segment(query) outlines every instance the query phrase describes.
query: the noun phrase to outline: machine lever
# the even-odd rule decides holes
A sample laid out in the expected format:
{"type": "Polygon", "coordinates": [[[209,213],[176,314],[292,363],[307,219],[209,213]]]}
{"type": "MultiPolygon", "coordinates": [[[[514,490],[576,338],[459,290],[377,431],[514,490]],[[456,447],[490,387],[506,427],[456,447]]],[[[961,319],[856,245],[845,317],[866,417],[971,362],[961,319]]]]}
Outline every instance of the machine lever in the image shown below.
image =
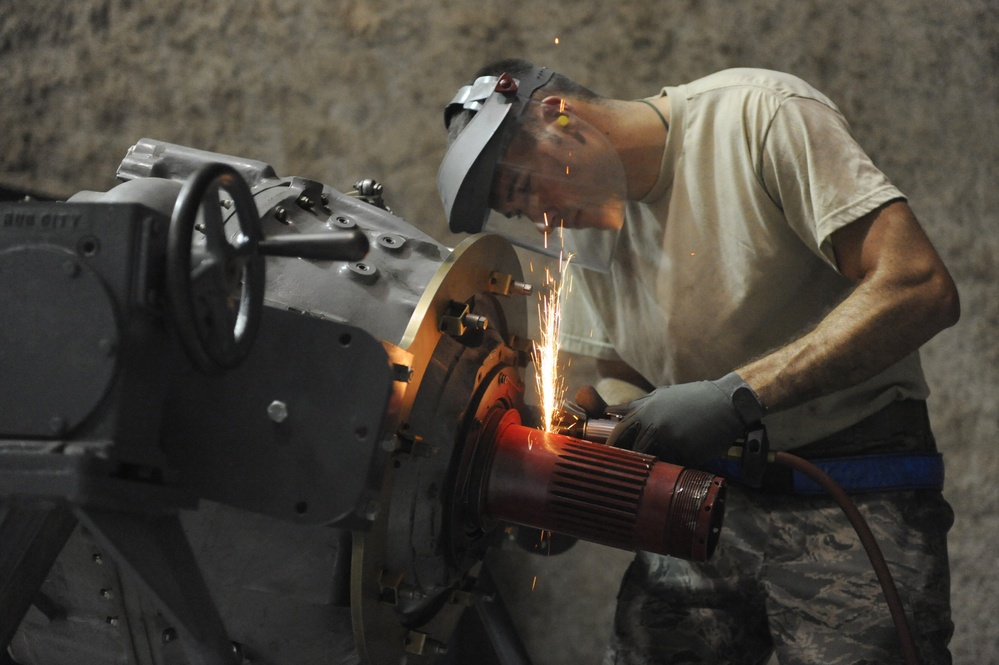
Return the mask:
{"type": "Polygon", "coordinates": [[[369,241],[362,231],[356,230],[330,233],[285,235],[272,237],[259,241],[258,250],[261,254],[268,256],[297,257],[305,259],[354,261],[362,259],[366,255],[369,248],[369,241]]]}

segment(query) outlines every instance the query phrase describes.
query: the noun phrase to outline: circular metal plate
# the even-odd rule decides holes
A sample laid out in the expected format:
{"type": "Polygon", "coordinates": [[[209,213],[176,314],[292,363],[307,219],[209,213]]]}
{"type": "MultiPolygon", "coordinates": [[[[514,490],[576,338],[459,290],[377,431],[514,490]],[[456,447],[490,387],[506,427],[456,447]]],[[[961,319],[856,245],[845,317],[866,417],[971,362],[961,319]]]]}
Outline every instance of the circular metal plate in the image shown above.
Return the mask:
{"type": "Polygon", "coordinates": [[[451,524],[454,508],[449,485],[454,465],[465,457],[454,449],[465,444],[462,425],[480,409],[470,403],[487,398],[498,399],[491,387],[501,372],[510,381],[503,395],[523,393],[517,371],[503,372],[505,354],[516,355],[505,346],[511,335],[527,336],[526,299],[498,297],[490,294],[490,278],[497,271],[522,279],[519,261],[511,246],[498,236],[480,235],[467,239],[443,262],[421,296],[400,344],[413,355],[413,376],[408,385],[402,409],[403,426],[423,452],[396,457],[396,467],[386,475],[380,500],[381,510],[370,531],[354,535],[351,605],[355,634],[362,659],[373,665],[398,663],[404,655],[410,664],[429,663],[443,652],[475,583],[477,563],[467,542],[454,549],[451,524]],[[456,340],[441,332],[440,321],[452,303],[472,304],[491,318],[487,330],[456,340]]]}
{"type": "Polygon", "coordinates": [[[109,390],[114,375],[119,337],[114,301],[98,275],[70,252],[56,248],[24,247],[0,253],[0,283],[4,292],[0,295],[0,368],[3,407],[0,418],[0,435],[7,437],[33,437],[50,438],[62,436],[77,426],[95,410],[109,390]]]}

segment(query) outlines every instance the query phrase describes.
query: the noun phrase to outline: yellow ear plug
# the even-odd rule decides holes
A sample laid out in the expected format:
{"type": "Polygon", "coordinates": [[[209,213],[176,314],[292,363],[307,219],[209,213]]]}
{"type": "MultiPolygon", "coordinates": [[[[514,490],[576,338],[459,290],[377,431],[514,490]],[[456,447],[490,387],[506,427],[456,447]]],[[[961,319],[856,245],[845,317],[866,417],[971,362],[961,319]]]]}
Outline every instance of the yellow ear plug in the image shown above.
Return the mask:
{"type": "Polygon", "coordinates": [[[569,117],[565,114],[560,114],[557,119],[558,124],[563,127],[566,127],[569,123],[569,117]]]}

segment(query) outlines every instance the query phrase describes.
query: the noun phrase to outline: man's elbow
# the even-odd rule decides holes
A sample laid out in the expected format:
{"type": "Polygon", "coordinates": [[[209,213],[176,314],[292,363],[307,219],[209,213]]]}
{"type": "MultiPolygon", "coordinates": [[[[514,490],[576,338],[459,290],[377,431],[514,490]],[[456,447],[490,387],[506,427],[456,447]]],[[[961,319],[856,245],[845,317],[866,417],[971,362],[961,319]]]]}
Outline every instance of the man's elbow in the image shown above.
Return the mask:
{"type": "Polygon", "coordinates": [[[934,274],[929,283],[930,291],[929,298],[933,305],[934,318],[940,330],[953,326],[959,321],[961,311],[959,294],[954,280],[946,269],[941,269],[934,274]]]}

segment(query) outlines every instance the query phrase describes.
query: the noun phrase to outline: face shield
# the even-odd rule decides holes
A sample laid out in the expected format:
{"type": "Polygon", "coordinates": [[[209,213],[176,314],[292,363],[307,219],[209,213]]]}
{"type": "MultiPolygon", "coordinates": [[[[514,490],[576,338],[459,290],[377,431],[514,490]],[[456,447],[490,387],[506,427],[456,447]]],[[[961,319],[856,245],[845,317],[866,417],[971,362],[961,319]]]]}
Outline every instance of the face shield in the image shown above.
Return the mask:
{"type": "MultiPolygon", "coordinates": [[[[557,97],[540,101],[499,91],[504,82],[502,77],[488,81],[482,79],[463,89],[466,95],[482,97],[477,112],[448,150],[437,179],[451,231],[497,233],[517,245],[553,257],[572,255],[573,264],[602,271],[607,271],[623,222],[626,186],[621,158],[604,134],[578,116],[557,97]],[[482,86],[475,94],[469,92],[476,85],[482,86]]],[[[470,108],[467,101],[462,101],[463,108],[470,108]]]]}

